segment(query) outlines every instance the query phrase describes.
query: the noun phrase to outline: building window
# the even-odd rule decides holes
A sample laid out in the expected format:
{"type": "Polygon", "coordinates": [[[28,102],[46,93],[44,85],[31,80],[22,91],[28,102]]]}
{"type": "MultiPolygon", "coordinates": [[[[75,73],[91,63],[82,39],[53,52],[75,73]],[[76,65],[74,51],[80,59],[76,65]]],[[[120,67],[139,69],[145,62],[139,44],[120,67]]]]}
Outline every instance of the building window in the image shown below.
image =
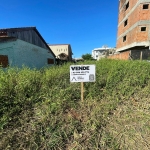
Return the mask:
{"type": "Polygon", "coordinates": [[[8,56],[6,55],[0,55],[0,66],[2,66],[4,68],[8,67],[8,63],[9,65],[8,60],[8,56]]]}
{"type": "Polygon", "coordinates": [[[129,1],[125,6],[125,10],[127,10],[129,7],[129,1]]]}
{"type": "Polygon", "coordinates": [[[7,36],[7,32],[3,31],[1,31],[0,34],[0,36],[7,36]]]}
{"type": "Polygon", "coordinates": [[[143,4],[143,9],[149,9],[149,4],[143,4]]]}
{"type": "Polygon", "coordinates": [[[124,27],[127,26],[128,22],[128,18],[124,23],[124,27]]]}
{"type": "Polygon", "coordinates": [[[146,27],[141,27],[141,31],[146,31],[146,27]]]}
{"type": "Polygon", "coordinates": [[[126,40],[126,36],[123,37],[123,42],[127,41],[126,40]]]}
{"type": "Polygon", "coordinates": [[[54,64],[54,59],[52,59],[48,58],[47,61],[48,64],[54,64]]]}

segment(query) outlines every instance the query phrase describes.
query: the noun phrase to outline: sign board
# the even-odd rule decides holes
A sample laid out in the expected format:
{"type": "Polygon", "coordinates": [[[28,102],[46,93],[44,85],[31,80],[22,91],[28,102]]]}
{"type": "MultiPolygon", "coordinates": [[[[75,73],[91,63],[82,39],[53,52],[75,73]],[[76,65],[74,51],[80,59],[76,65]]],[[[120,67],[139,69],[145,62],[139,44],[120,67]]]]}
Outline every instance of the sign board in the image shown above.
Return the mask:
{"type": "Polygon", "coordinates": [[[95,82],[95,65],[71,65],[70,68],[70,82],[95,82]]]}

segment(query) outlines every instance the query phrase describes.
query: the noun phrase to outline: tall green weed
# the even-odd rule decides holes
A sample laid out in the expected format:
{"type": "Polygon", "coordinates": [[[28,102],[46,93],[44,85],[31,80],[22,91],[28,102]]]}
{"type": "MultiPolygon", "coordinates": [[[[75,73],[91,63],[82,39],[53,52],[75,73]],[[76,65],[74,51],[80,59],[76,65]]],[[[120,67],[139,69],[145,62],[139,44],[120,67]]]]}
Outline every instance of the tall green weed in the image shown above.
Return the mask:
{"type": "MultiPolygon", "coordinates": [[[[109,117],[112,113],[121,103],[129,98],[143,88],[149,86],[150,72],[150,65],[148,62],[134,61],[125,61],[103,59],[99,61],[86,61],[82,64],[96,64],[96,82],[90,83],[84,83],[84,102],[82,103],[80,99],[80,83],[70,83],[69,76],[69,63],[62,66],[57,66],[40,70],[32,70],[26,67],[22,69],[14,68],[9,68],[5,70],[0,69],[0,132],[1,130],[0,139],[3,142],[0,145],[0,149],[4,149],[8,147],[13,147],[14,149],[18,147],[28,149],[67,149],[71,148],[82,149],[101,149],[102,145],[101,140],[101,135],[109,117]],[[14,138],[16,142],[14,143],[14,138]]],[[[107,146],[111,147],[114,145],[108,146],[111,144],[106,140],[107,146]]],[[[146,95],[150,93],[146,90],[146,95]]],[[[113,147],[118,147],[118,143],[113,147]]]]}

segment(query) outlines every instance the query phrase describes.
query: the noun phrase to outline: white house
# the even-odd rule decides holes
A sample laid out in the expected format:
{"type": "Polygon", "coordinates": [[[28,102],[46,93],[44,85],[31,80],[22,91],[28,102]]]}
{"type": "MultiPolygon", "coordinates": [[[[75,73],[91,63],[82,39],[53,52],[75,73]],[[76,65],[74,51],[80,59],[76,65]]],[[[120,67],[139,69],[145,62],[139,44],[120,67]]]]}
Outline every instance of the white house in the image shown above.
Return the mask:
{"type": "Polygon", "coordinates": [[[100,48],[96,48],[92,50],[92,56],[93,58],[98,60],[105,57],[105,55],[106,57],[105,52],[112,49],[114,49],[109,47],[103,46],[100,48]]]}

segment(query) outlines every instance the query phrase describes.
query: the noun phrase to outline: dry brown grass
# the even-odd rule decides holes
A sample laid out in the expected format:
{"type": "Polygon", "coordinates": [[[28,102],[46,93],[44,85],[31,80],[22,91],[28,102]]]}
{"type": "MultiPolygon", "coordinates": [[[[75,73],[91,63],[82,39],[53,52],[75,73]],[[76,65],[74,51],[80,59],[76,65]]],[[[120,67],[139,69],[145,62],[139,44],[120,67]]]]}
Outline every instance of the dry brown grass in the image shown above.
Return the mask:
{"type": "MultiPolygon", "coordinates": [[[[119,145],[119,149],[124,150],[149,150],[150,148],[150,100],[150,95],[145,94],[145,89],[142,90],[135,94],[129,99],[120,104],[114,112],[113,110],[113,114],[112,116],[109,120],[105,129],[105,133],[110,133],[108,134],[112,136],[112,141],[110,142],[117,142],[119,145]]],[[[149,89],[149,86],[145,88],[149,89]]]]}

